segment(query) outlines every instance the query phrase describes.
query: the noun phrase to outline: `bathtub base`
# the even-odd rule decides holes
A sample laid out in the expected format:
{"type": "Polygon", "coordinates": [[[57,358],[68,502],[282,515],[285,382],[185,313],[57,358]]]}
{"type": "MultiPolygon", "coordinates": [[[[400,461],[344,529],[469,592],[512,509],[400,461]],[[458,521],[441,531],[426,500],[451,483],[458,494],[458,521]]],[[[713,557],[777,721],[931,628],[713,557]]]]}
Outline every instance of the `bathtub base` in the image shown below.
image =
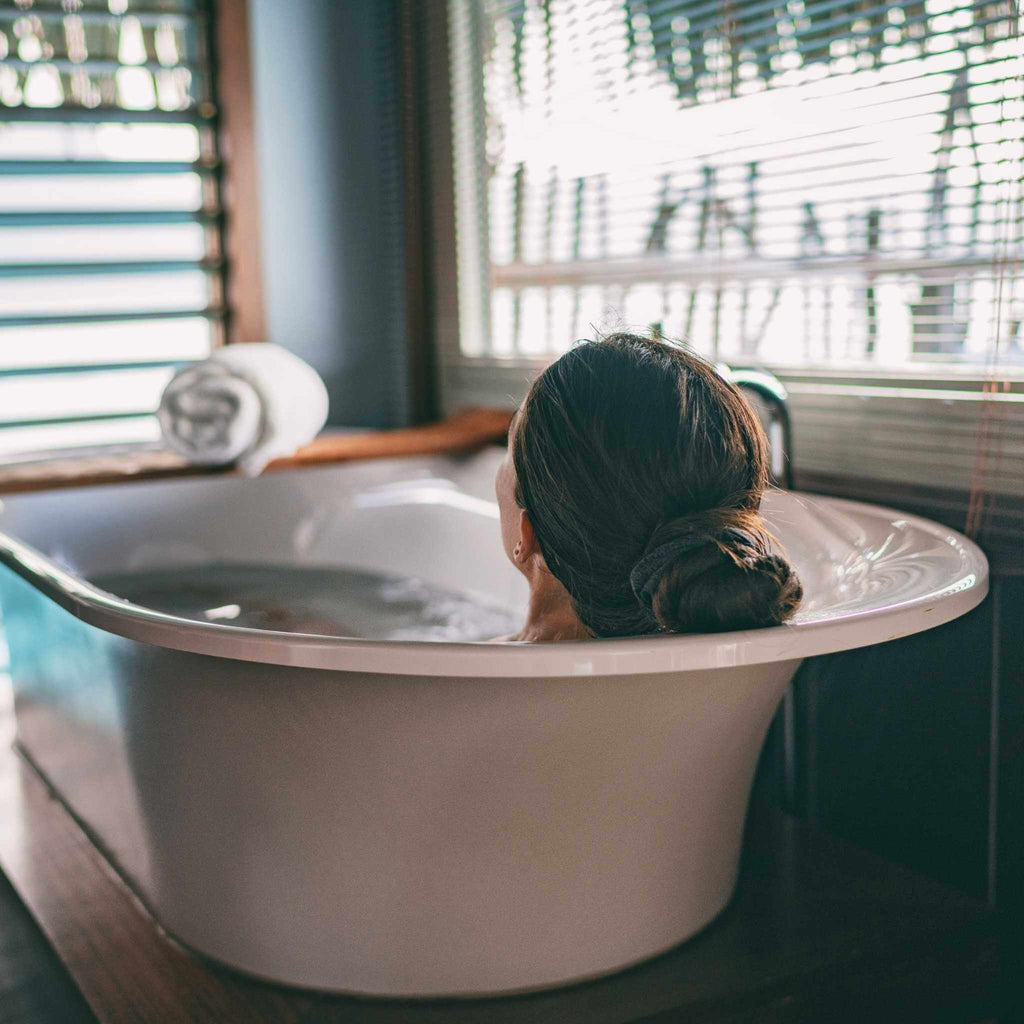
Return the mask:
{"type": "MultiPolygon", "coordinates": [[[[638,954],[634,958],[590,972],[550,979],[541,983],[499,988],[474,988],[471,982],[460,988],[449,991],[391,991],[355,989],[340,984],[326,985],[305,984],[254,971],[243,964],[210,954],[186,941],[166,927],[134,889],[132,893],[158,929],[191,955],[215,968],[228,971],[235,976],[259,983],[280,986],[300,992],[315,992],[331,996],[370,1000],[408,999],[413,1000],[473,1000],[521,996],[555,991],[614,977],[679,949],[700,936],[717,921],[736,898],[737,881],[732,890],[718,909],[700,926],[667,945],[638,954]]],[[[128,883],[107,857],[104,861],[114,868],[123,883],[128,883]]],[[[95,846],[94,838],[85,830],[86,835],[95,846]]]]}
{"type": "MultiPolygon", "coordinates": [[[[215,952],[196,945],[169,926],[149,901],[147,893],[140,890],[101,839],[65,800],[23,745],[16,740],[12,745],[12,751],[60,805],[70,820],[67,827],[77,829],[116,874],[131,893],[137,903],[153,921],[159,930],[174,940],[176,944],[198,958],[257,981],[306,990],[312,989],[340,996],[363,998],[439,998],[470,999],[531,994],[589,982],[612,976],[666,954],[701,934],[724,912],[735,896],[738,876],[734,877],[728,891],[716,893],[720,904],[712,907],[707,900],[701,910],[707,917],[699,921],[695,913],[692,930],[659,947],[636,951],[632,958],[587,972],[556,977],[535,984],[498,988],[474,988],[471,982],[450,991],[413,991],[367,990],[348,987],[343,983],[310,983],[283,977],[278,973],[254,970],[245,956],[238,958],[231,952],[215,952]]],[[[603,928],[614,931],[620,922],[603,922],[603,928]]]]}
{"type": "MultiPolygon", "coordinates": [[[[30,774],[46,792],[46,798],[56,799],[66,817],[64,828],[75,830],[87,839],[97,855],[112,869],[131,895],[136,910],[141,909],[148,915],[161,935],[169,936],[176,944],[199,960],[261,983],[270,983],[306,991],[313,989],[344,997],[367,998],[394,998],[394,993],[353,989],[337,986],[330,987],[302,985],[271,975],[256,973],[243,963],[237,963],[228,958],[211,955],[208,951],[195,946],[168,928],[149,903],[144,892],[139,891],[101,840],[64,800],[25,748],[16,741],[11,744],[11,751],[23,765],[22,771],[30,774]]],[[[402,998],[426,998],[473,999],[500,996],[513,996],[554,990],[610,977],[666,954],[697,937],[715,922],[733,900],[737,887],[735,879],[732,888],[718,908],[701,924],[688,934],[682,935],[666,946],[643,953],[628,961],[590,973],[567,977],[542,984],[496,990],[475,990],[468,988],[450,992],[401,993],[402,998]]],[[[0,857],[0,871],[5,870],[4,858],[0,857]]],[[[5,752],[0,752],[0,757],[7,756],[5,752]]],[[[613,921],[608,927],[616,927],[613,921]]]]}
{"type": "Polygon", "coordinates": [[[611,973],[664,952],[695,934],[720,913],[733,895],[750,784],[768,724],[799,662],[633,678],[467,680],[379,677],[262,665],[161,650],[110,636],[117,673],[86,702],[92,721],[75,705],[81,663],[51,664],[35,678],[22,663],[16,694],[18,740],[30,758],[164,929],[186,946],[237,970],[278,983],[343,993],[398,997],[476,996],[550,988],[611,973]],[[97,720],[97,707],[109,709],[109,721],[97,720]]]}

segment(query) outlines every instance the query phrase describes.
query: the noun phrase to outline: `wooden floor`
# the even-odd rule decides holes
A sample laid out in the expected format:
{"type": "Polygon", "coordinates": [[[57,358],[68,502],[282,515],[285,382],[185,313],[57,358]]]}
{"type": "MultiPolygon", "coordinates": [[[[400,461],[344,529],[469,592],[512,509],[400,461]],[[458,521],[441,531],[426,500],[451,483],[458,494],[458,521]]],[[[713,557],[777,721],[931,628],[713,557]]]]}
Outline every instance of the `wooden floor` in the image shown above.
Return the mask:
{"type": "Polygon", "coordinates": [[[0,1024],[55,1024],[63,1022],[95,1021],[94,1016],[6,878],[0,876],[0,1024]]]}
{"type": "Polygon", "coordinates": [[[775,811],[758,809],[748,825],[741,884],[732,906],[699,937],[654,960],[606,979],[545,993],[492,1000],[419,1002],[323,996],[268,985],[207,964],[167,940],[30,767],[9,748],[0,711],[0,864],[11,884],[0,879],[0,1024],[71,1024],[88,1021],[176,1024],[343,1021],[364,1024],[506,1022],[585,1024],[700,1022],[975,1022],[997,1018],[997,944],[994,921],[978,904],[940,885],[818,833],[775,811]]]}

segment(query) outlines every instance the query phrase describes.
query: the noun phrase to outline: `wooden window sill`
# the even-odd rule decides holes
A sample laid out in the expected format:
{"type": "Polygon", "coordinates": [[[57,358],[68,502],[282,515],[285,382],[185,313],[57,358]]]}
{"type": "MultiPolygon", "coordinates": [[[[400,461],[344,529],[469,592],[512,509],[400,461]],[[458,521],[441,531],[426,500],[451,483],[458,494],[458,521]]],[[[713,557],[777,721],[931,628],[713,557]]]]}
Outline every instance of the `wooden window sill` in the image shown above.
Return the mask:
{"type": "MultiPolygon", "coordinates": [[[[274,460],[264,472],[354,460],[469,451],[505,438],[512,410],[476,408],[458,413],[437,423],[396,430],[324,434],[289,457],[274,460]]],[[[232,467],[195,466],[174,452],[145,451],[140,453],[56,459],[50,461],[0,467],[0,494],[210,474],[237,475],[238,471],[232,467]]]]}

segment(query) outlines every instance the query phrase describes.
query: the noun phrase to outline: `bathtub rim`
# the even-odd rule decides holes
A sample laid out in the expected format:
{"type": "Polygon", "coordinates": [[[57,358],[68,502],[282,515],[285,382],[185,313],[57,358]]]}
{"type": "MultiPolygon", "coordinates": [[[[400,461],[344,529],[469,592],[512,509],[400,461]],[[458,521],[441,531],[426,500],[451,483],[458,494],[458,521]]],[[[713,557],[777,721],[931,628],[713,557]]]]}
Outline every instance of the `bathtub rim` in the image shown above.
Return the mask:
{"type": "Polygon", "coordinates": [[[185,619],[132,604],[95,587],[20,540],[0,531],[0,562],[83,622],[114,634],[150,645],[218,657],[295,667],[414,676],[506,678],[629,675],[763,664],[856,648],[917,633],[952,620],[978,606],[988,593],[989,577],[987,558],[975,543],[950,528],[919,516],[873,504],[814,494],[814,500],[878,516],[892,515],[959,549],[965,554],[965,575],[945,587],[881,608],[846,611],[828,619],[748,630],[708,634],[656,635],[559,643],[395,641],[281,632],[185,619]]]}

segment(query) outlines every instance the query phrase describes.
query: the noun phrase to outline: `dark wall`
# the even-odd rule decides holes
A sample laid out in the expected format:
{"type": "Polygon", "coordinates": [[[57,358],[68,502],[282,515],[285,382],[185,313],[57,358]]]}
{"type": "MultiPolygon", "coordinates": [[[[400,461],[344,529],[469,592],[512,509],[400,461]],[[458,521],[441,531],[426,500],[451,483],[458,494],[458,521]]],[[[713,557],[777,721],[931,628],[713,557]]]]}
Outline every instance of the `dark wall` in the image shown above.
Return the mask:
{"type": "Polygon", "coordinates": [[[992,601],[991,595],[982,606],[953,622],[911,637],[807,661],[795,681],[800,762],[797,807],[811,822],[984,899],[988,891],[992,601]]]}
{"type": "MultiPolygon", "coordinates": [[[[998,772],[995,796],[997,807],[995,845],[996,860],[995,899],[1009,921],[1019,923],[1024,917],[1024,573],[1003,580],[997,594],[996,615],[1000,640],[995,649],[1000,686],[997,696],[997,752],[998,772]]],[[[1018,941],[1024,946],[1024,938],[1016,927],[1018,941]]]]}
{"type": "MultiPolygon", "coordinates": [[[[1024,550],[1019,535],[1024,526],[1020,500],[1007,498],[997,505],[978,541],[989,557],[992,574],[990,595],[977,609],[946,625],[888,643],[806,660],[794,683],[791,739],[794,755],[787,788],[782,715],[774,722],[758,773],[757,795],[787,807],[820,827],[998,906],[1010,919],[1024,912],[1024,550]]],[[[872,495],[864,485],[797,479],[797,486],[906,509],[963,530],[965,496],[872,495]]]]}
{"type": "Polygon", "coordinates": [[[393,0],[304,0],[300,3],[250,0],[249,9],[256,154],[259,183],[263,275],[269,340],[291,349],[312,364],[326,380],[331,399],[330,424],[380,427],[399,425],[407,421],[404,290],[397,3],[393,0]]]}

